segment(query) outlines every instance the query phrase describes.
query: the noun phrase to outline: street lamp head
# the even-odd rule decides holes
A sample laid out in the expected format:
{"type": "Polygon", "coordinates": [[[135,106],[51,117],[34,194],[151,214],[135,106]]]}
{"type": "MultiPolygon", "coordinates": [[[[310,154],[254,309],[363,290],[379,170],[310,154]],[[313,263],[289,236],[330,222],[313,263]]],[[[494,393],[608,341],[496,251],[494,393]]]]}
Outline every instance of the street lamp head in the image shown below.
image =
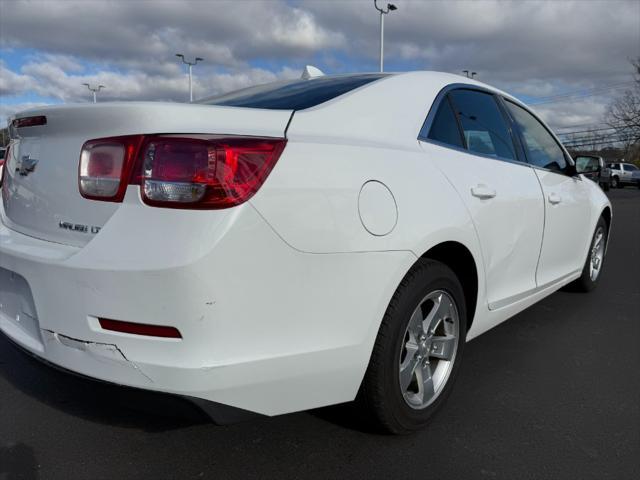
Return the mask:
{"type": "Polygon", "coordinates": [[[374,0],[374,7],[379,11],[381,15],[386,14],[387,14],[391,11],[395,11],[398,7],[394,4],[388,3],[386,7],[386,10],[377,6],[377,0],[374,0]]]}
{"type": "Polygon", "coordinates": [[[90,87],[89,83],[82,83],[83,87],[84,86],[90,87]]]}
{"type": "Polygon", "coordinates": [[[195,60],[195,62],[202,61],[203,61],[203,58],[199,57],[196,57],[195,60]]]}
{"type": "Polygon", "coordinates": [[[178,53],[174,55],[178,57],[184,59],[184,55],[182,54],[181,54],[178,53]]]}

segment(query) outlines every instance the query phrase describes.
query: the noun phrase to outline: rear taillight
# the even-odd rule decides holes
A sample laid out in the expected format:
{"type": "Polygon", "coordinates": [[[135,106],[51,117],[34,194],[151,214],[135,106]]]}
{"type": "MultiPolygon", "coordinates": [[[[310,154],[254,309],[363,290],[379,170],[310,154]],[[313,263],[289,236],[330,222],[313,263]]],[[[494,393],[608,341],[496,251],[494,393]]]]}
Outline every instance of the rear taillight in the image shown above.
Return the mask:
{"type": "Polygon", "coordinates": [[[127,184],[140,184],[142,201],[148,205],[171,208],[202,209],[222,209],[241,204],[253,196],[264,182],[284,149],[287,140],[261,137],[228,137],[193,135],[156,135],[150,136],[117,137],[89,141],[83,147],[80,162],[79,180],[82,196],[96,200],[122,201],[127,184]]]}
{"type": "Polygon", "coordinates": [[[86,198],[105,201],[122,202],[139,147],[143,139],[143,136],[127,136],[94,140],[86,142],[82,147],[79,168],[79,187],[81,195],[86,198]]]}
{"type": "Polygon", "coordinates": [[[181,208],[222,209],[243,203],[256,193],[272,169],[284,147],[285,141],[281,139],[249,138],[215,138],[164,136],[157,136],[149,139],[145,144],[142,154],[142,168],[141,189],[144,202],[151,205],[181,208]]]}

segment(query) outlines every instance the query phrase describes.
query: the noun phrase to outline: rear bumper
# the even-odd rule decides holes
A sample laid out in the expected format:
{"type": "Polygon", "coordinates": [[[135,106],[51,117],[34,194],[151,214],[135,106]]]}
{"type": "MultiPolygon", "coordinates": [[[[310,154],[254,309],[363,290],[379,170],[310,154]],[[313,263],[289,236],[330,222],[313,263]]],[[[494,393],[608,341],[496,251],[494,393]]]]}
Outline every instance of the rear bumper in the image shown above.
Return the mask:
{"type": "MultiPolygon", "coordinates": [[[[260,415],[255,413],[210,401],[205,400],[198,398],[181,395],[179,397],[195,405],[213,421],[216,425],[227,425],[242,422],[260,417],[260,415]]],[[[47,360],[40,356],[36,355],[31,351],[7,337],[10,344],[18,350],[34,359],[46,368],[52,368],[66,374],[74,376],[89,382],[95,382],[112,385],[117,385],[112,382],[108,382],[84,375],[62,367],[47,360]]],[[[138,392],[144,392],[149,391],[130,387],[119,386],[138,392]]],[[[157,397],[153,399],[157,404],[157,397]]]]}
{"type": "Polygon", "coordinates": [[[193,397],[261,414],[272,415],[353,400],[363,376],[379,324],[393,291],[416,256],[408,252],[378,252],[322,255],[302,253],[284,243],[249,203],[225,212],[171,212],[142,206],[133,193],[94,239],[81,249],[30,238],[0,225],[0,330],[18,345],[47,362],[79,374],[114,383],[193,397]],[[101,330],[98,317],[142,323],[173,326],[180,329],[183,339],[153,338],[101,330]]]}

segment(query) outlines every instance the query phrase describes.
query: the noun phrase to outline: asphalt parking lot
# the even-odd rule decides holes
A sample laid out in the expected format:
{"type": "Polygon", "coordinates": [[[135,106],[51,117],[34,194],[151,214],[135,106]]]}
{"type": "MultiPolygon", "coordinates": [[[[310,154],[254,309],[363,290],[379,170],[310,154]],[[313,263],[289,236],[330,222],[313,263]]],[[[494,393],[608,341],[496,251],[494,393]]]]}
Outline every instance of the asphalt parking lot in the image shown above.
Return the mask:
{"type": "Polygon", "coordinates": [[[455,479],[600,478],[623,479],[640,478],[640,190],[628,188],[609,192],[614,206],[614,226],[600,286],[590,294],[558,292],[469,344],[456,388],[446,405],[427,430],[410,436],[396,437],[373,434],[354,419],[349,406],[341,406],[222,427],[212,425],[187,403],[160,395],[143,393],[74,377],[46,367],[13,348],[4,337],[0,337],[0,479],[29,478],[217,478],[448,478],[455,479]]]}

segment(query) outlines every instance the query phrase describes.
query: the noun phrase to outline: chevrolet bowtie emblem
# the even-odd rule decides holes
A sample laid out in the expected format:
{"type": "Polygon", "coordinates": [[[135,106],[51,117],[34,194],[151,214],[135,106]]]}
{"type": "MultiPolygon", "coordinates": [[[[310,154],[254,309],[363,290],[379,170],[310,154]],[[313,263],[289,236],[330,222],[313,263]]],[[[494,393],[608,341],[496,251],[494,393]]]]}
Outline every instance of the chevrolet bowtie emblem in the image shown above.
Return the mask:
{"type": "Polygon", "coordinates": [[[29,155],[23,155],[19,161],[16,167],[16,171],[22,176],[26,176],[33,172],[39,160],[31,158],[29,155]]]}

